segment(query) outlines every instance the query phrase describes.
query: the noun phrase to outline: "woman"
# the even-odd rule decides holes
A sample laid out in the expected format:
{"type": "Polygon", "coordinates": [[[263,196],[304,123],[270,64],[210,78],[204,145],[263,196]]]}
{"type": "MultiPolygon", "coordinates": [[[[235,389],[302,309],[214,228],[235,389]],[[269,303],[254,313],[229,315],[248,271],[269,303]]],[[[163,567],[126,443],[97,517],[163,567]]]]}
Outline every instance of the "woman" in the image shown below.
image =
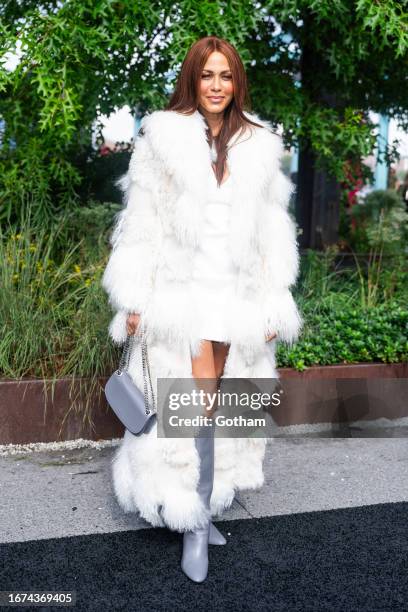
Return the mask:
{"type": "MultiPolygon", "coordinates": [[[[277,378],[274,355],[276,336],[289,343],[298,336],[301,320],[290,290],[299,272],[295,228],[287,209],[293,186],[280,169],[282,141],[269,124],[243,109],[248,107],[246,75],[237,51],[226,41],[212,35],[197,41],[190,49],[182,66],[176,87],[167,108],[144,117],[127,173],[120,181],[127,202],[116,223],[111,242],[113,248],[102,282],[117,313],[110,324],[110,335],[115,342],[122,343],[128,334],[138,333],[139,323],[144,322],[153,387],[157,391],[157,377],[220,380],[224,378],[277,378]]],[[[236,491],[262,487],[266,438],[159,438],[156,425],[149,433],[135,437],[127,431],[113,461],[113,482],[117,499],[125,511],[136,511],[154,526],[165,526],[184,533],[182,569],[193,581],[202,582],[208,573],[208,543],[222,544],[226,541],[209,519],[231,506],[236,491]]],[[[142,390],[143,383],[137,343],[128,372],[142,390]]]]}

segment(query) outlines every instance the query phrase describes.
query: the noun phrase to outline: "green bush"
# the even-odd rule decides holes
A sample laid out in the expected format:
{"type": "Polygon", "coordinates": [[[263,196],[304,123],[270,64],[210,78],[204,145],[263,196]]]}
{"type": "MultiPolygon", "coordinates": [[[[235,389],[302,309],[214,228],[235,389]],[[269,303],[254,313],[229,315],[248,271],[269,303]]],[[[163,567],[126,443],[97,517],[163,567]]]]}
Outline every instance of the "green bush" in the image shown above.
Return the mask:
{"type": "Polygon", "coordinates": [[[277,359],[279,367],[293,367],[300,370],[312,365],[330,365],[338,363],[373,362],[390,362],[405,361],[408,357],[408,279],[407,256],[403,254],[389,257],[386,264],[377,261],[374,267],[375,275],[369,261],[364,265],[356,259],[353,266],[339,265],[339,250],[335,245],[322,252],[308,250],[301,261],[300,279],[295,290],[296,296],[305,324],[298,342],[292,346],[278,344],[277,359]]]}
{"type": "Polygon", "coordinates": [[[347,295],[340,294],[333,300],[321,304],[319,309],[305,311],[305,326],[300,340],[292,347],[279,345],[277,355],[279,367],[293,367],[300,370],[313,365],[329,365],[342,363],[377,362],[391,363],[408,360],[408,310],[400,305],[392,302],[367,309],[354,306],[347,295]]]}
{"type": "Polygon", "coordinates": [[[80,249],[83,258],[88,258],[92,252],[96,258],[104,250],[110,246],[108,240],[115,215],[121,210],[122,205],[115,202],[101,202],[90,200],[87,204],[64,213],[56,218],[59,219],[60,229],[58,237],[58,247],[62,252],[72,244],[78,242],[81,244],[80,249]]]}

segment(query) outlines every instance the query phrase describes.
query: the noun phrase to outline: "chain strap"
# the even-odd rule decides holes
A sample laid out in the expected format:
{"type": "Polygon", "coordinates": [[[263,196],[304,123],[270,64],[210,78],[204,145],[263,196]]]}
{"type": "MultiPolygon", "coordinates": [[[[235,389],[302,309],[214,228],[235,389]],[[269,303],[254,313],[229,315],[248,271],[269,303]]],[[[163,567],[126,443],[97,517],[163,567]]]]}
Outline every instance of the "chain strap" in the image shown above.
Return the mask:
{"type": "MultiPolygon", "coordinates": [[[[149,382],[152,400],[152,408],[155,413],[156,409],[156,403],[152,384],[148,354],[144,325],[143,322],[140,326],[141,348],[142,359],[143,379],[145,410],[146,415],[150,414],[151,410],[148,399],[148,383],[147,378],[149,378],[149,382]]],[[[136,334],[130,335],[128,333],[124,346],[118,368],[117,373],[119,376],[124,371],[128,370],[131,350],[136,334]]]]}

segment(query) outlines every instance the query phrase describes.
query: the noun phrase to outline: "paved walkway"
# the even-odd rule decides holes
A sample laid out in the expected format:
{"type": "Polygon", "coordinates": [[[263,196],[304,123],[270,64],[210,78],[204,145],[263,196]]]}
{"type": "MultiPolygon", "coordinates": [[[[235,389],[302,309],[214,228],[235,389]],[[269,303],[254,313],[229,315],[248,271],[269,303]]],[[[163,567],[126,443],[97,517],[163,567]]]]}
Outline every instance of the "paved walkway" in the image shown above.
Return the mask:
{"type": "MultiPolygon", "coordinates": [[[[265,485],[261,490],[238,494],[230,509],[219,520],[269,516],[367,505],[408,500],[408,439],[396,430],[387,438],[277,438],[268,446],[265,461],[265,485]]],[[[115,447],[103,445],[98,447],[67,448],[28,453],[17,453],[0,456],[0,542],[11,542],[99,533],[105,533],[145,528],[150,526],[134,514],[124,514],[113,496],[111,481],[111,461],[115,447]]]]}

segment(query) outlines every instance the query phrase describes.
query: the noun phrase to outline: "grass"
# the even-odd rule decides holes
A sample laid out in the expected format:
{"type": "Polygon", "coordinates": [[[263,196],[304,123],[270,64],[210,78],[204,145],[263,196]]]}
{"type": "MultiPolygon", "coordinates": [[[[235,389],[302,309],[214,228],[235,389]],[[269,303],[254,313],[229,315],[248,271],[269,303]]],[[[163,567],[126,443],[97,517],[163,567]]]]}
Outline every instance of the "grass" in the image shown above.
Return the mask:
{"type": "Polygon", "coordinates": [[[100,280],[106,261],[107,253],[81,249],[84,244],[80,241],[64,249],[57,249],[63,224],[47,230],[26,224],[16,233],[11,229],[0,234],[0,316],[1,326],[0,347],[0,377],[14,379],[35,378],[44,380],[45,388],[53,394],[56,380],[63,377],[71,377],[71,410],[82,413],[84,421],[89,420],[90,409],[89,400],[96,390],[100,394],[103,390],[97,379],[116,367],[117,349],[113,347],[107,336],[107,329],[111,316],[106,296],[100,285],[100,280]],[[54,259],[54,253],[59,252],[58,259],[54,259]]]}

